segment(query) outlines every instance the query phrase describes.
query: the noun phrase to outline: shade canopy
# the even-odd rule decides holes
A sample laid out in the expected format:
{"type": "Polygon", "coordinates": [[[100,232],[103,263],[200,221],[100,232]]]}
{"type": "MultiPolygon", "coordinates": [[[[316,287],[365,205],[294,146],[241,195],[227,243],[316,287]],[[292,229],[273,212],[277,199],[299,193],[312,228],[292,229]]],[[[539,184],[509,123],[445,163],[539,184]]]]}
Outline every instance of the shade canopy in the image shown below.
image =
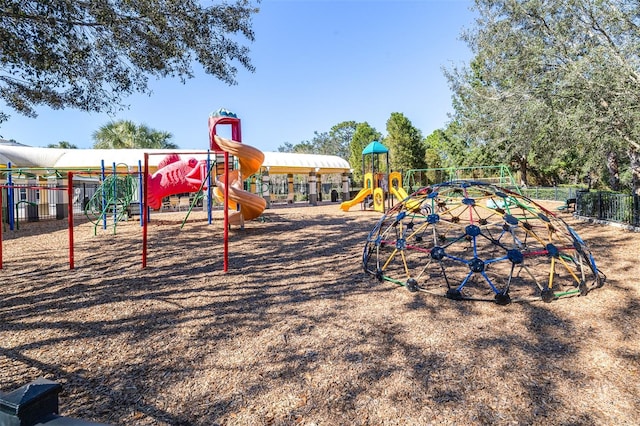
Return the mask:
{"type": "MultiPolygon", "coordinates": [[[[0,168],[6,168],[10,163],[13,168],[46,168],[54,170],[69,170],[79,168],[100,168],[103,163],[109,168],[114,164],[121,166],[125,166],[130,170],[137,170],[138,165],[144,162],[144,153],[150,153],[149,160],[149,167],[151,172],[155,171],[159,163],[170,153],[175,153],[184,158],[194,157],[198,160],[207,160],[207,151],[180,150],[122,149],[66,149],[31,147],[18,144],[0,143],[0,168]]],[[[260,171],[267,171],[271,174],[307,174],[313,172],[319,174],[350,173],[350,164],[339,156],[274,152],[264,152],[264,160],[260,171]]],[[[215,153],[211,152],[211,158],[215,158],[215,153]]]]}
{"type": "Polygon", "coordinates": [[[388,148],[384,146],[384,145],[377,141],[373,141],[363,149],[362,154],[362,155],[371,154],[378,154],[387,153],[389,152],[388,148]]]}

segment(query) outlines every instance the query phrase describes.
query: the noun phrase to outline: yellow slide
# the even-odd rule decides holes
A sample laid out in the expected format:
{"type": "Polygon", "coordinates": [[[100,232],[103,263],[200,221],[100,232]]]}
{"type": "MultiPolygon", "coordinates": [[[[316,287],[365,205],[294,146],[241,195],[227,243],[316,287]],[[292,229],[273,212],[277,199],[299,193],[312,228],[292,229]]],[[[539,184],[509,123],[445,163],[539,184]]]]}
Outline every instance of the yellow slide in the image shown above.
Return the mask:
{"type": "MultiPolygon", "coordinates": [[[[404,201],[409,195],[407,193],[401,186],[397,188],[391,188],[391,192],[396,198],[400,202],[404,201]]],[[[413,199],[408,201],[404,204],[408,210],[414,210],[419,211],[422,204],[422,199],[413,199]]]]}
{"type": "Polygon", "coordinates": [[[371,195],[371,188],[365,188],[359,191],[359,192],[354,199],[347,201],[341,203],[340,207],[343,211],[347,211],[352,207],[357,204],[363,201],[367,196],[371,195]]]}
{"type": "Polygon", "coordinates": [[[390,190],[393,196],[395,196],[399,203],[408,197],[408,195],[405,190],[401,187],[397,187],[397,188],[392,187],[390,190]]]}
{"type": "MultiPolygon", "coordinates": [[[[239,142],[223,138],[216,135],[214,140],[222,150],[238,158],[240,169],[229,172],[229,209],[236,210],[239,203],[241,211],[235,211],[229,215],[229,223],[233,225],[242,225],[244,220],[251,220],[260,216],[266,207],[266,201],[262,196],[248,192],[243,189],[243,180],[256,173],[260,168],[264,160],[264,154],[256,148],[239,142]]],[[[219,176],[216,182],[216,187],[213,192],[218,200],[224,201],[224,176],[219,176]]]]}

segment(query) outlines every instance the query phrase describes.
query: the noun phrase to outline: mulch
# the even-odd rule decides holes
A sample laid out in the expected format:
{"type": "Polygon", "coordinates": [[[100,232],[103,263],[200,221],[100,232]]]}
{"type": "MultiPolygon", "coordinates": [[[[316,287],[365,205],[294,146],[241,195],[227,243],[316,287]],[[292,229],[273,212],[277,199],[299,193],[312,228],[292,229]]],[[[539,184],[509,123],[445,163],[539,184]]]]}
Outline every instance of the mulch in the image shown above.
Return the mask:
{"type": "Polygon", "coordinates": [[[142,268],[142,231],[136,220],[103,229],[79,220],[74,229],[75,269],[68,269],[68,233],[62,221],[21,224],[21,230],[3,233],[3,268],[0,272],[0,392],[8,392],[42,376],[63,385],[60,403],[61,415],[120,425],[505,425],[536,424],[571,425],[635,425],[640,417],[640,286],[640,234],[611,226],[587,223],[566,212],[559,213],[589,245],[608,282],[585,297],[497,305],[486,302],[457,301],[407,290],[363,273],[362,246],[380,214],[369,211],[342,212],[336,203],[313,207],[271,208],[259,219],[229,233],[229,272],[223,272],[222,223],[219,213],[210,226],[203,212],[192,214],[181,229],[185,213],[154,214],[149,229],[147,268],[142,268]]]}

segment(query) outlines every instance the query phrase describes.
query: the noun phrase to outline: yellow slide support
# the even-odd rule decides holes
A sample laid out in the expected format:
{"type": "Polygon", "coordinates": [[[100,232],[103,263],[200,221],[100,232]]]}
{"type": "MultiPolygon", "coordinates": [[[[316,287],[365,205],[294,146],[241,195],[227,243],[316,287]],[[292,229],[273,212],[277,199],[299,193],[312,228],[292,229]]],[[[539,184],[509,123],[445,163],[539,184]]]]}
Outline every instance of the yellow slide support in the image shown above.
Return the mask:
{"type": "MultiPolygon", "coordinates": [[[[393,172],[389,174],[390,187],[390,191],[392,195],[396,198],[398,202],[404,201],[409,195],[404,189],[402,185],[402,176],[400,172],[393,172]]],[[[406,205],[407,209],[412,210],[419,210],[421,205],[421,200],[410,200],[406,205]]]]}
{"type": "Polygon", "coordinates": [[[404,189],[402,185],[402,177],[401,173],[396,171],[389,174],[390,193],[396,198],[399,203],[408,197],[407,193],[404,189]]]}
{"type": "Polygon", "coordinates": [[[384,192],[382,188],[375,188],[373,194],[373,198],[374,210],[383,213],[385,212],[385,207],[384,202],[385,196],[384,192]]]}

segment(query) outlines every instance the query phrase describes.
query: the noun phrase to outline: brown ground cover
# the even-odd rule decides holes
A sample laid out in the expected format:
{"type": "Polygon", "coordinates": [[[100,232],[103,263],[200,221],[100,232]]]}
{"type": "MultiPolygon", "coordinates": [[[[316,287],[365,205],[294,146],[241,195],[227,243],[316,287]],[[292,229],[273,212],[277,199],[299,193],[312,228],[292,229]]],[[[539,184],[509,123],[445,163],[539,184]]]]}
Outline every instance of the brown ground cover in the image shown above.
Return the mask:
{"type": "Polygon", "coordinates": [[[387,282],[380,283],[363,272],[361,260],[364,241],[380,214],[355,210],[344,214],[335,204],[315,207],[273,208],[241,230],[231,230],[229,272],[222,272],[222,224],[218,217],[210,227],[202,213],[193,214],[183,229],[179,228],[185,213],[155,215],[149,229],[149,253],[147,269],[141,269],[141,228],[134,220],[95,234],[91,223],[75,225],[75,270],[68,270],[67,233],[62,222],[23,224],[18,232],[4,232],[3,268],[0,272],[0,391],[10,391],[40,376],[62,383],[61,414],[121,425],[408,425],[472,424],[637,425],[640,418],[640,234],[609,226],[592,224],[561,214],[589,245],[608,282],[585,297],[500,306],[485,302],[458,302],[404,289],[387,282]]]}

